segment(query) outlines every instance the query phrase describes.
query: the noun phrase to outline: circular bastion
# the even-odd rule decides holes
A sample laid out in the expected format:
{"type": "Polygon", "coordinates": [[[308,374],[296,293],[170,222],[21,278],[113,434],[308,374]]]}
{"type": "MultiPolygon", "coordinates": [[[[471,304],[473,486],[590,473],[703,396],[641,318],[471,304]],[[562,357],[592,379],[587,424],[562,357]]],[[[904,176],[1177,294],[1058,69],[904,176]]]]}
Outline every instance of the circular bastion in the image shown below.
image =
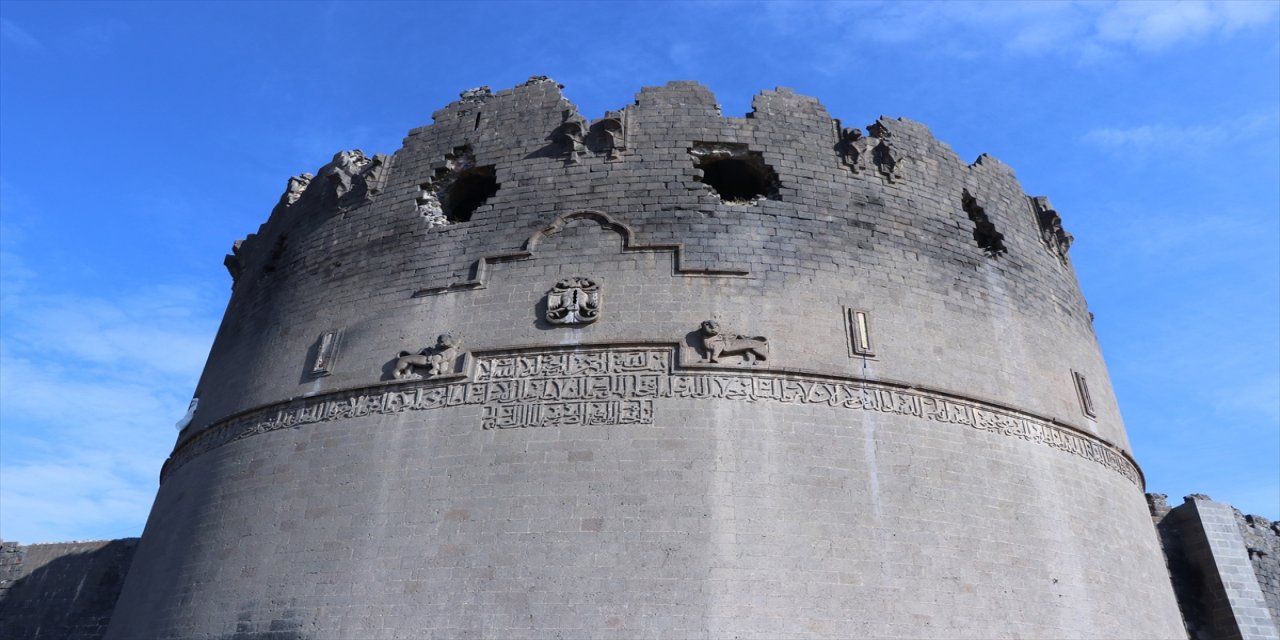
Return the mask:
{"type": "Polygon", "coordinates": [[[195,395],[199,402],[178,437],[108,633],[110,638],[851,638],[1158,638],[1184,634],[1112,388],[1069,257],[1071,238],[1047,198],[1026,196],[1009,168],[986,155],[969,165],[912,120],[881,118],[863,130],[843,127],[815,100],[784,89],[760,93],[746,118],[723,117],[712,93],[692,81],[642,89],[631,106],[588,120],[544,77],[509,90],[468,90],[389,156],[344,151],[316,173],[294,177],[267,221],[226,257],[234,291],[195,395]]]}

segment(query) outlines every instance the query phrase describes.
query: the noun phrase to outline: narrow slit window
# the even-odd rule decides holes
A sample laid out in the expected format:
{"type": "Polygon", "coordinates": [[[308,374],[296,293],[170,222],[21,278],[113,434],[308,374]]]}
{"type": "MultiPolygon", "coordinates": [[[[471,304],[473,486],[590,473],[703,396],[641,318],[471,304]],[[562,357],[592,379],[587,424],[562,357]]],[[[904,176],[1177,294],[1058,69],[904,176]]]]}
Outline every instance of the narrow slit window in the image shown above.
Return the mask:
{"type": "Polygon", "coordinates": [[[341,335],[340,331],[335,330],[324,333],[318,340],[315,359],[310,373],[314,377],[321,377],[329,375],[332,371],[332,367],[337,354],[338,345],[341,335]]]}
{"type": "Polygon", "coordinates": [[[875,355],[870,336],[868,312],[846,308],[846,322],[850,352],[850,356],[871,357],[875,355]]]}
{"type": "Polygon", "coordinates": [[[1093,418],[1097,415],[1087,384],[1085,376],[1078,372],[1072,371],[1073,378],[1083,413],[1088,417],[1093,418]]]}

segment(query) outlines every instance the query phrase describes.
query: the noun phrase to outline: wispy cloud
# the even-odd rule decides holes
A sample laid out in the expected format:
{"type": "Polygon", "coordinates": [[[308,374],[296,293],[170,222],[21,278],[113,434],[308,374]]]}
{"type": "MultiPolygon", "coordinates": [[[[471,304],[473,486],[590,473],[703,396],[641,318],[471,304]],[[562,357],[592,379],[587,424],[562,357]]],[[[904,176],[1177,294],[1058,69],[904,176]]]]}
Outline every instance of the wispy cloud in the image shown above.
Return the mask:
{"type": "Polygon", "coordinates": [[[769,3],[756,24],[778,35],[796,35],[827,31],[851,50],[872,42],[888,46],[906,46],[927,41],[930,53],[952,57],[974,57],[995,51],[1026,55],[1063,55],[1087,62],[1101,60],[1125,51],[1152,53],[1203,40],[1230,36],[1240,31],[1272,24],[1280,13],[1280,3],[1255,1],[1111,2],[1039,1],[1029,2],[951,2],[922,5],[907,3],[830,3],[817,6],[805,3],[769,3]]]}
{"type": "Polygon", "coordinates": [[[1083,142],[1111,150],[1130,152],[1150,152],[1179,148],[1184,149],[1222,146],[1244,139],[1256,138],[1259,134],[1275,130],[1280,123],[1280,111],[1266,114],[1251,114],[1214,122],[1189,125],[1155,124],[1146,124],[1127,127],[1100,127],[1087,132],[1081,138],[1083,142]]]}
{"type": "Polygon", "coordinates": [[[220,296],[207,288],[175,283],[101,295],[43,293],[39,274],[25,266],[22,257],[11,252],[3,256],[3,304],[0,308],[3,336],[0,340],[0,470],[0,537],[7,540],[40,541],[95,537],[105,530],[119,536],[139,534],[155,490],[158,470],[176,435],[171,426],[183,414],[216,326],[220,296]]]}
{"type": "Polygon", "coordinates": [[[1192,42],[1215,36],[1229,36],[1243,29],[1264,25],[1274,19],[1280,4],[1264,1],[1247,0],[1230,2],[1189,1],[1175,2],[1119,2],[1107,5],[1095,19],[1093,36],[1097,42],[1112,45],[1129,46],[1146,51],[1160,51],[1187,42],[1192,42]]]}
{"type": "Polygon", "coordinates": [[[33,35],[21,27],[16,23],[7,19],[0,19],[0,41],[8,42],[20,49],[30,51],[37,51],[43,48],[41,42],[33,35]]]}

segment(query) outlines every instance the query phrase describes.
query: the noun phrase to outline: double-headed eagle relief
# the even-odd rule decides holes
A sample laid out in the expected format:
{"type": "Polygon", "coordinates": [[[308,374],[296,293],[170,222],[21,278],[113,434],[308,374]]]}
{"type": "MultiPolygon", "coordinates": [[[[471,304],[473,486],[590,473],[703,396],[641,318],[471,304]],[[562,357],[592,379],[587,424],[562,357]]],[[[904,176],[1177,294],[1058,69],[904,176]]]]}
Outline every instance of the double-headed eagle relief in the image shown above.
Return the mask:
{"type": "Polygon", "coordinates": [[[593,279],[582,277],[574,277],[560,280],[547,295],[546,320],[553,324],[588,324],[597,320],[600,312],[600,287],[593,279]]]}

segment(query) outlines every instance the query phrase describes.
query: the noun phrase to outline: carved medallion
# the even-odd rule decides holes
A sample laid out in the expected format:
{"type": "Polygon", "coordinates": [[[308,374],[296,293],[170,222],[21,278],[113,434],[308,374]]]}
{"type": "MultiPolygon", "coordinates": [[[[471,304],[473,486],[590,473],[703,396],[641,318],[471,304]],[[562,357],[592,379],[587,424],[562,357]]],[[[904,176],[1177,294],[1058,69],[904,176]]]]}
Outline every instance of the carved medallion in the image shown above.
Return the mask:
{"type": "Polygon", "coordinates": [[[598,318],[600,310],[600,293],[599,286],[593,279],[582,277],[573,277],[560,280],[548,294],[546,316],[547,321],[554,324],[587,324],[593,322],[598,318]]]}

